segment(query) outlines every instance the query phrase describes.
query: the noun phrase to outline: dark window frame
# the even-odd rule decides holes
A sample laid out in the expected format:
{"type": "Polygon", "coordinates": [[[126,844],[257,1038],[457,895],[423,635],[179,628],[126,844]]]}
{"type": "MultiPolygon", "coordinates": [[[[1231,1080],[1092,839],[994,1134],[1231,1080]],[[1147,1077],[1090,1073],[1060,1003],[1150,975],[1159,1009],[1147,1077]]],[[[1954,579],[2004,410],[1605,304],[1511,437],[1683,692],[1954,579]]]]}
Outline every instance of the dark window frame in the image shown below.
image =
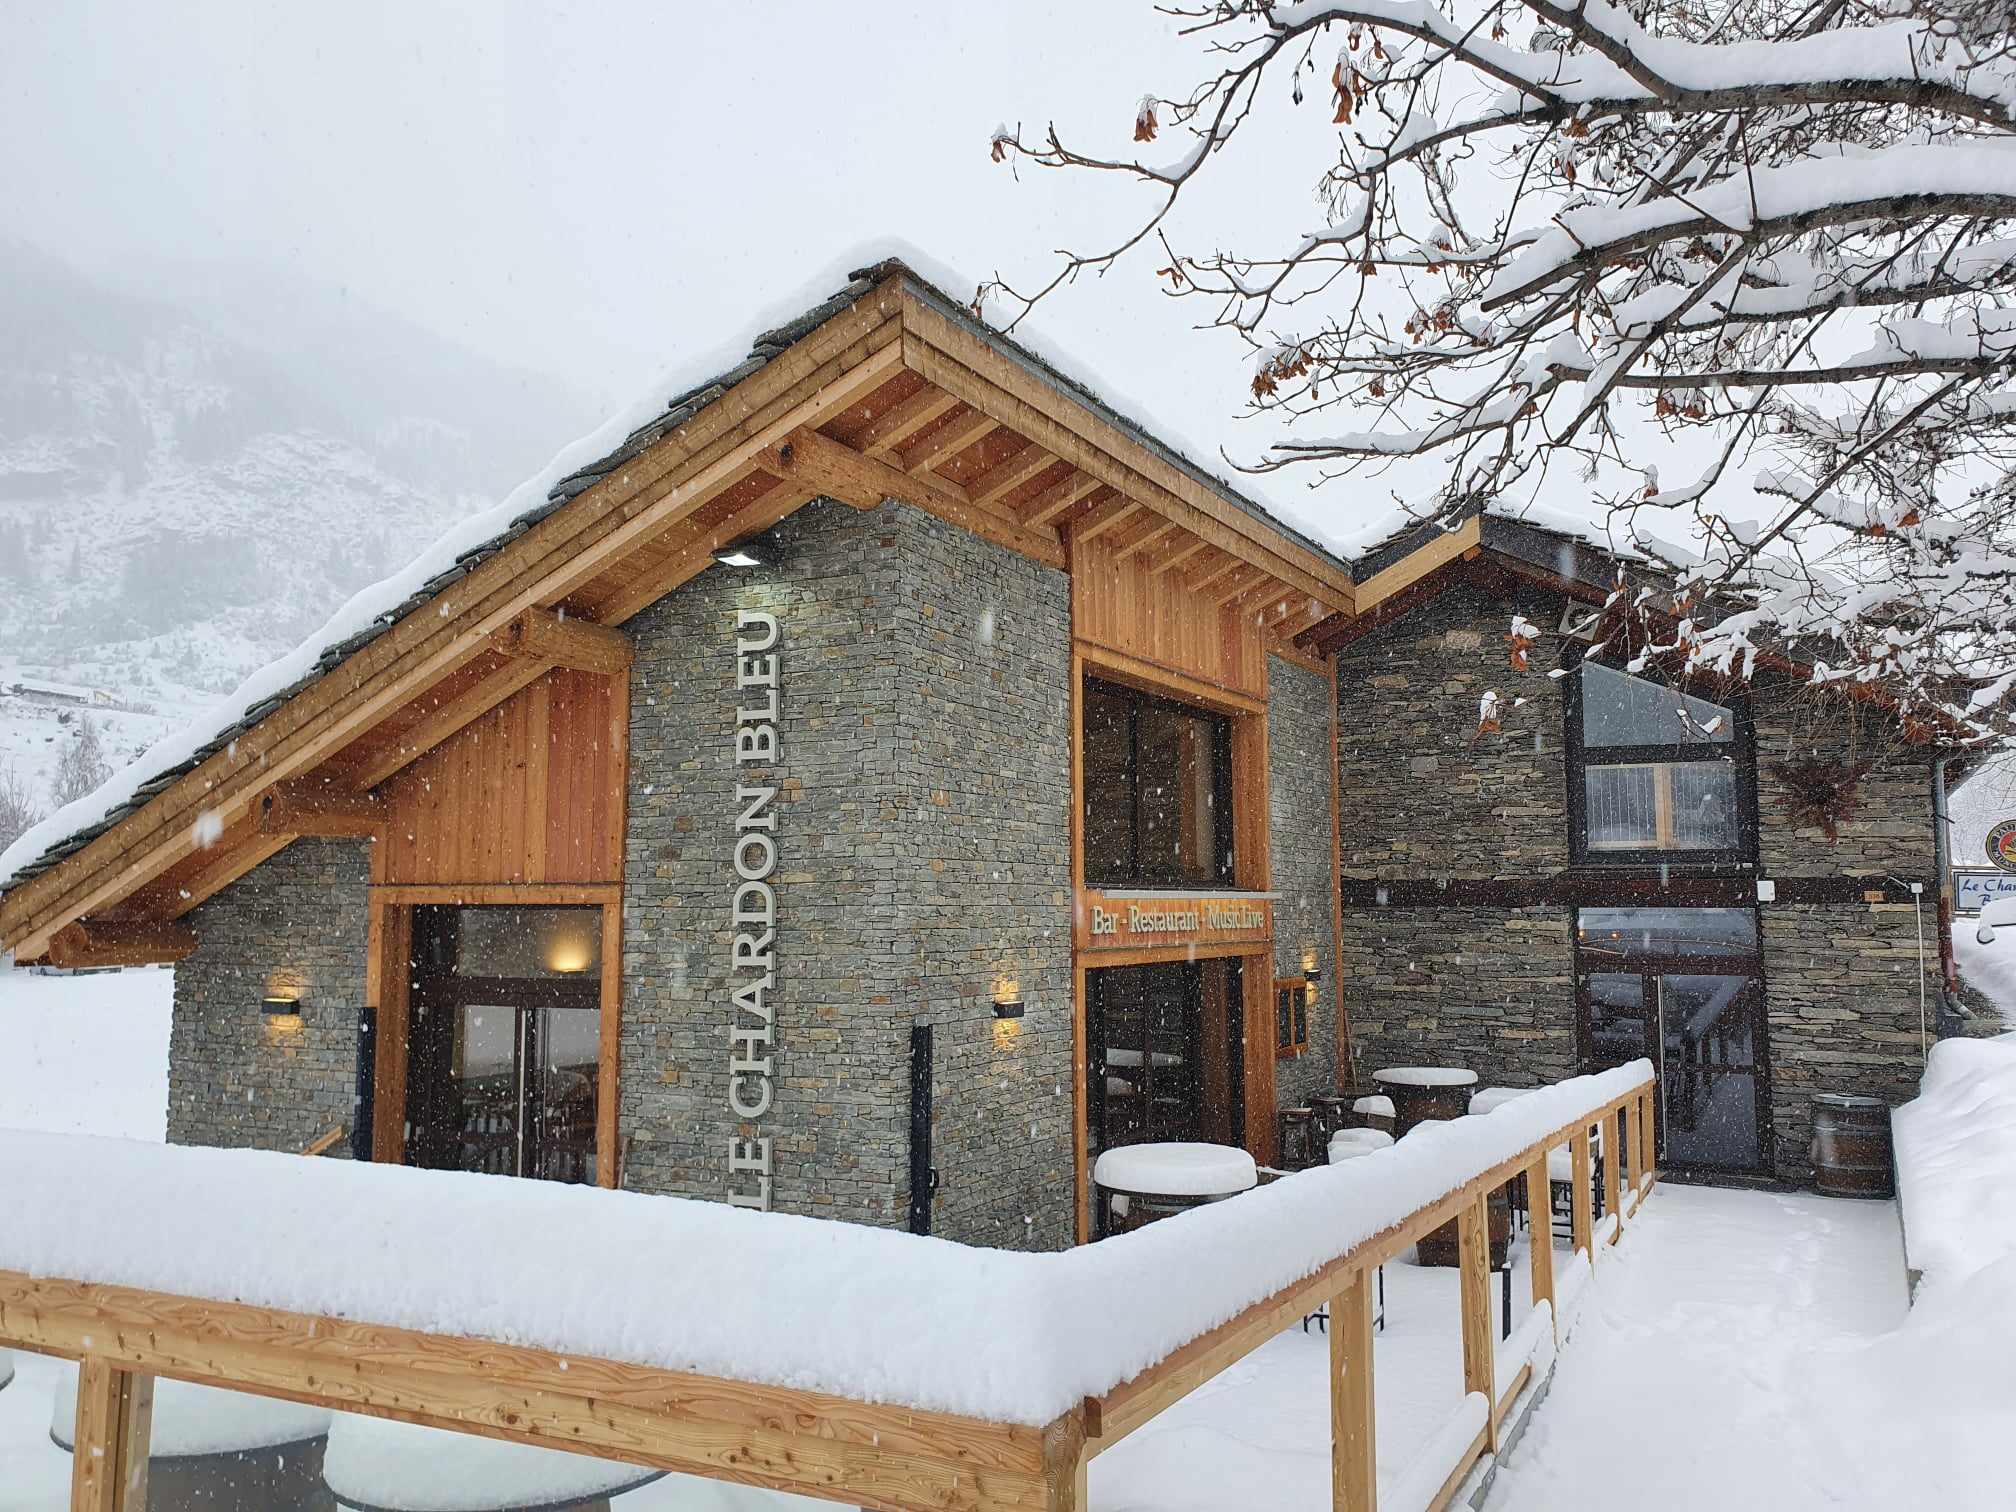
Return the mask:
{"type": "MultiPolygon", "coordinates": [[[[1095,692],[1127,701],[1128,854],[1125,869],[1117,874],[1100,872],[1088,844],[1083,855],[1084,885],[1108,889],[1163,889],[1201,892],[1237,889],[1232,771],[1233,717],[1217,710],[1150,692],[1087,672],[1081,685],[1081,699],[1095,692]],[[1208,722],[1212,731],[1213,880],[1202,881],[1176,873],[1145,872],[1141,864],[1140,714],[1150,706],[1208,722]]],[[[1080,836],[1089,836],[1092,830],[1088,814],[1081,812],[1080,836]]],[[[1091,804],[1090,784],[1081,795],[1081,806],[1091,804]]],[[[1081,749],[1080,762],[1089,761],[1089,751],[1081,749]]]]}
{"type": "Polygon", "coordinates": [[[1310,997],[1309,984],[1305,976],[1274,978],[1273,987],[1275,1011],[1275,1059],[1280,1060],[1298,1059],[1310,1051],[1310,997]]]}
{"type": "MultiPolygon", "coordinates": [[[[1756,867],[1759,833],[1754,714],[1748,697],[1739,692],[1711,700],[1730,711],[1733,723],[1729,741],[1698,741],[1656,745],[1586,746],[1583,740],[1583,665],[1589,660],[1585,646],[1572,643],[1563,661],[1564,763],[1572,865],[1579,867],[1756,867]],[[1728,759],[1734,774],[1737,840],[1733,846],[1705,848],[1591,848],[1588,841],[1587,776],[1589,767],[1691,763],[1728,759]]],[[[1639,676],[1598,657],[1594,663],[1625,676],[1639,676]]]]}

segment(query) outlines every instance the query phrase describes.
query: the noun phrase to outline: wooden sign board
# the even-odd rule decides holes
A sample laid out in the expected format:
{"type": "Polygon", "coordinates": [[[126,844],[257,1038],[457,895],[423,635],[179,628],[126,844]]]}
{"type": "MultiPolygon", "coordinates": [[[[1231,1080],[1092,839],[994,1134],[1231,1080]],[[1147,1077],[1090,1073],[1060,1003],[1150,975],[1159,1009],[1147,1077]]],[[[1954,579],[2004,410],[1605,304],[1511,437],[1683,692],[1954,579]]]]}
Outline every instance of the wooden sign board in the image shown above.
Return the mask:
{"type": "Polygon", "coordinates": [[[1080,892],[1074,925],[1074,941],[1080,951],[1131,950],[1154,947],[1217,946],[1269,943],[1272,939],[1272,900],[1244,895],[1199,895],[1111,896],[1095,889],[1080,892]]]}

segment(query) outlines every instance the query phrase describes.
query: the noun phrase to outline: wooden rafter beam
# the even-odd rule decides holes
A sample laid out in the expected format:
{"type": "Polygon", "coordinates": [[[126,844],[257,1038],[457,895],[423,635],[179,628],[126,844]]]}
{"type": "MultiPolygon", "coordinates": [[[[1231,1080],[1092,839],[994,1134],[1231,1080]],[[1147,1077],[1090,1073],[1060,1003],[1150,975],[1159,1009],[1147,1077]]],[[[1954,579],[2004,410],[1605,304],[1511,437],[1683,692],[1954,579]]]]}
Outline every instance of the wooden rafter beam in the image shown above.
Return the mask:
{"type": "Polygon", "coordinates": [[[968,485],[968,492],[976,503],[985,504],[993,503],[1056,464],[1056,459],[1039,447],[1031,445],[991,469],[968,485]]]}
{"type": "Polygon", "coordinates": [[[1026,526],[1051,525],[1081,502],[1105,487],[1098,479],[1075,472],[1026,502],[1017,515],[1026,526]]]}
{"type": "Polygon", "coordinates": [[[72,921],[52,936],[47,952],[50,964],[67,969],[95,967],[173,964],[192,954],[198,941],[188,925],[177,922],[93,919],[72,921]]]}
{"type": "Polygon", "coordinates": [[[1026,526],[1005,506],[979,504],[962,488],[934,474],[903,470],[878,458],[869,457],[817,431],[808,428],[794,433],[768,451],[762,465],[795,486],[837,497],[860,508],[874,508],[887,499],[897,499],[1059,569],[1065,564],[1062,548],[1054,531],[1026,526]]]}
{"type": "Polygon", "coordinates": [[[934,387],[927,386],[911,397],[898,403],[869,423],[853,441],[856,448],[871,456],[881,456],[896,451],[906,442],[961,403],[956,397],[934,387]]]}
{"type": "Polygon", "coordinates": [[[1145,565],[1151,574],[1158,575],[1187,566],[1205,553],[1214,550],[1208,541],[1187,533],[1172,541],[1166,542],[1150,554],[1145,565]]]}
{"type": "Polygon", "coordinates": [[[1237,556],[1218,552],[1184,575],[1185,584],[1191,591],[1201,593],[1224,581],[1233,574],[1247,569],[1249,564],[1237,556]]]}
{"type": "Polygon", "coordinates": [[[618,630],[586,620],[568,617],[540,607],[525,610],[494,639],[495,649],[510,657],[600,675],[627,675],[634,657],[634,648],[629,638],[618,630]]]}
{"type": "Polygon", "coordinates": [[[1153,551],[1168,545],[1174,539],[1187,533],[1183,526],[1172,521],[1158,520],[1152,526],[1133,535],[1125,542],[1117,545],[1115,552],[1115,562],[1126,560],[1136,555],[1153,551]]]}
{"type": "Polygon", "coordinates": [[[270,837],[376,838],[383,833],[386,820],[385,806],[371,793],[350,791],[325,782],[291,781],[277,785],[262,797],[258,825],[261,834],[270,837]]]}
{"type": "Polygon", "coordinates": [[[1116,496],[1096,506],[1088,513],[1071,522],[1068,528],[1071,541],[1075,544],[1082,544],[1099,538],[1137,519],[1145,512],[1143,506],[1124,496],[1116,496]]]}
{"type": "Polygon", "coordinates": [[[1274,580],[1263,568],[1243,564],[1240,570],[1222,580],[1206,593],[1210,600],[1222,609],[1235,609],[1250,596],[1268,591],[1277,587],[1274,580]]]}
{"type": "Polygon", "coordinates": [[[912,474],[925,473],[941,462],[974,444],[998,428],[997,423],[988,415],[976,409],[965,415],[954,418],[927,436],[914,448],[901,453],[902,469],[912,474]]]}
{"type": "Polygon", "coordinates": [[[595,606],[599,622],[611,625],[622,624],[712,565],[714,551],[772,526],[826,490],[804,488],[785,481],[710,529],[681,531],[676,548],[655,563],[647,572],[595,606]]]}

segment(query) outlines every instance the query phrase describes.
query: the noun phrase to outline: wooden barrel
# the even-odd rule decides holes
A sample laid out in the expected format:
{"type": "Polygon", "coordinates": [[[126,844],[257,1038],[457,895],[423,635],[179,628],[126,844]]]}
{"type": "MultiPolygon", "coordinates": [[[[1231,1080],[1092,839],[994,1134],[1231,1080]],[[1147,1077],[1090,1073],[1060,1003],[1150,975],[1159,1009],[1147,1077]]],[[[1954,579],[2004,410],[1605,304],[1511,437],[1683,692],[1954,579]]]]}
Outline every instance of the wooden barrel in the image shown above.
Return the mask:
{"type": "Polygon", "coordinates": [[[1888,1198],[1894,1193],[1889,1107],[1879,1098],[1847,1094],[1825,1093],[1814,1096],[1811,1150],[1815,1189],[1825,1195],[1845,1197],[1888,1198]]]}

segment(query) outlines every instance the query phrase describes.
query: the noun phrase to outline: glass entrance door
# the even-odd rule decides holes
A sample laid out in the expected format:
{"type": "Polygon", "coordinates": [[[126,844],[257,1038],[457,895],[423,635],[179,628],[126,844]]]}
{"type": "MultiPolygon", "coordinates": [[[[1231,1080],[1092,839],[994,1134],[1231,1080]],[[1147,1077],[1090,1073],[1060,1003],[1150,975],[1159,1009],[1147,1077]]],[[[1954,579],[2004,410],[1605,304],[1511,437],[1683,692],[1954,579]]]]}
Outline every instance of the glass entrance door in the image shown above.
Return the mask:
{"type": "Polygon", "coordinates": [[[1577,969],[1581,1056],[1585,1070],[1600,1070],[1648,1056],[1657,1074],[1656,1129],[1661,1163],[1680,1168],[1756,1173],[1769,1168],[1765,1025],[1755,913],[1749,909],[1581,909],[1577,922],[1577,969]]]}
{"type": "Polygon", "coordinates": [[[586,1183],[594,1181],[600,1049],[600,910],[591,908],[489,908],[425,907],[415,909],[412,1000],[408,1048],[408,1160],[418,1166],[586,1183]]]}
{"type": "Polygon", "coordinates": [[[1243,1145],[1243,1004],[1236,958],[1098,969],[1088,974],[1089,1133],[1091,1153],[1127,1144],[1183,1140],[1243,1145]]]}

